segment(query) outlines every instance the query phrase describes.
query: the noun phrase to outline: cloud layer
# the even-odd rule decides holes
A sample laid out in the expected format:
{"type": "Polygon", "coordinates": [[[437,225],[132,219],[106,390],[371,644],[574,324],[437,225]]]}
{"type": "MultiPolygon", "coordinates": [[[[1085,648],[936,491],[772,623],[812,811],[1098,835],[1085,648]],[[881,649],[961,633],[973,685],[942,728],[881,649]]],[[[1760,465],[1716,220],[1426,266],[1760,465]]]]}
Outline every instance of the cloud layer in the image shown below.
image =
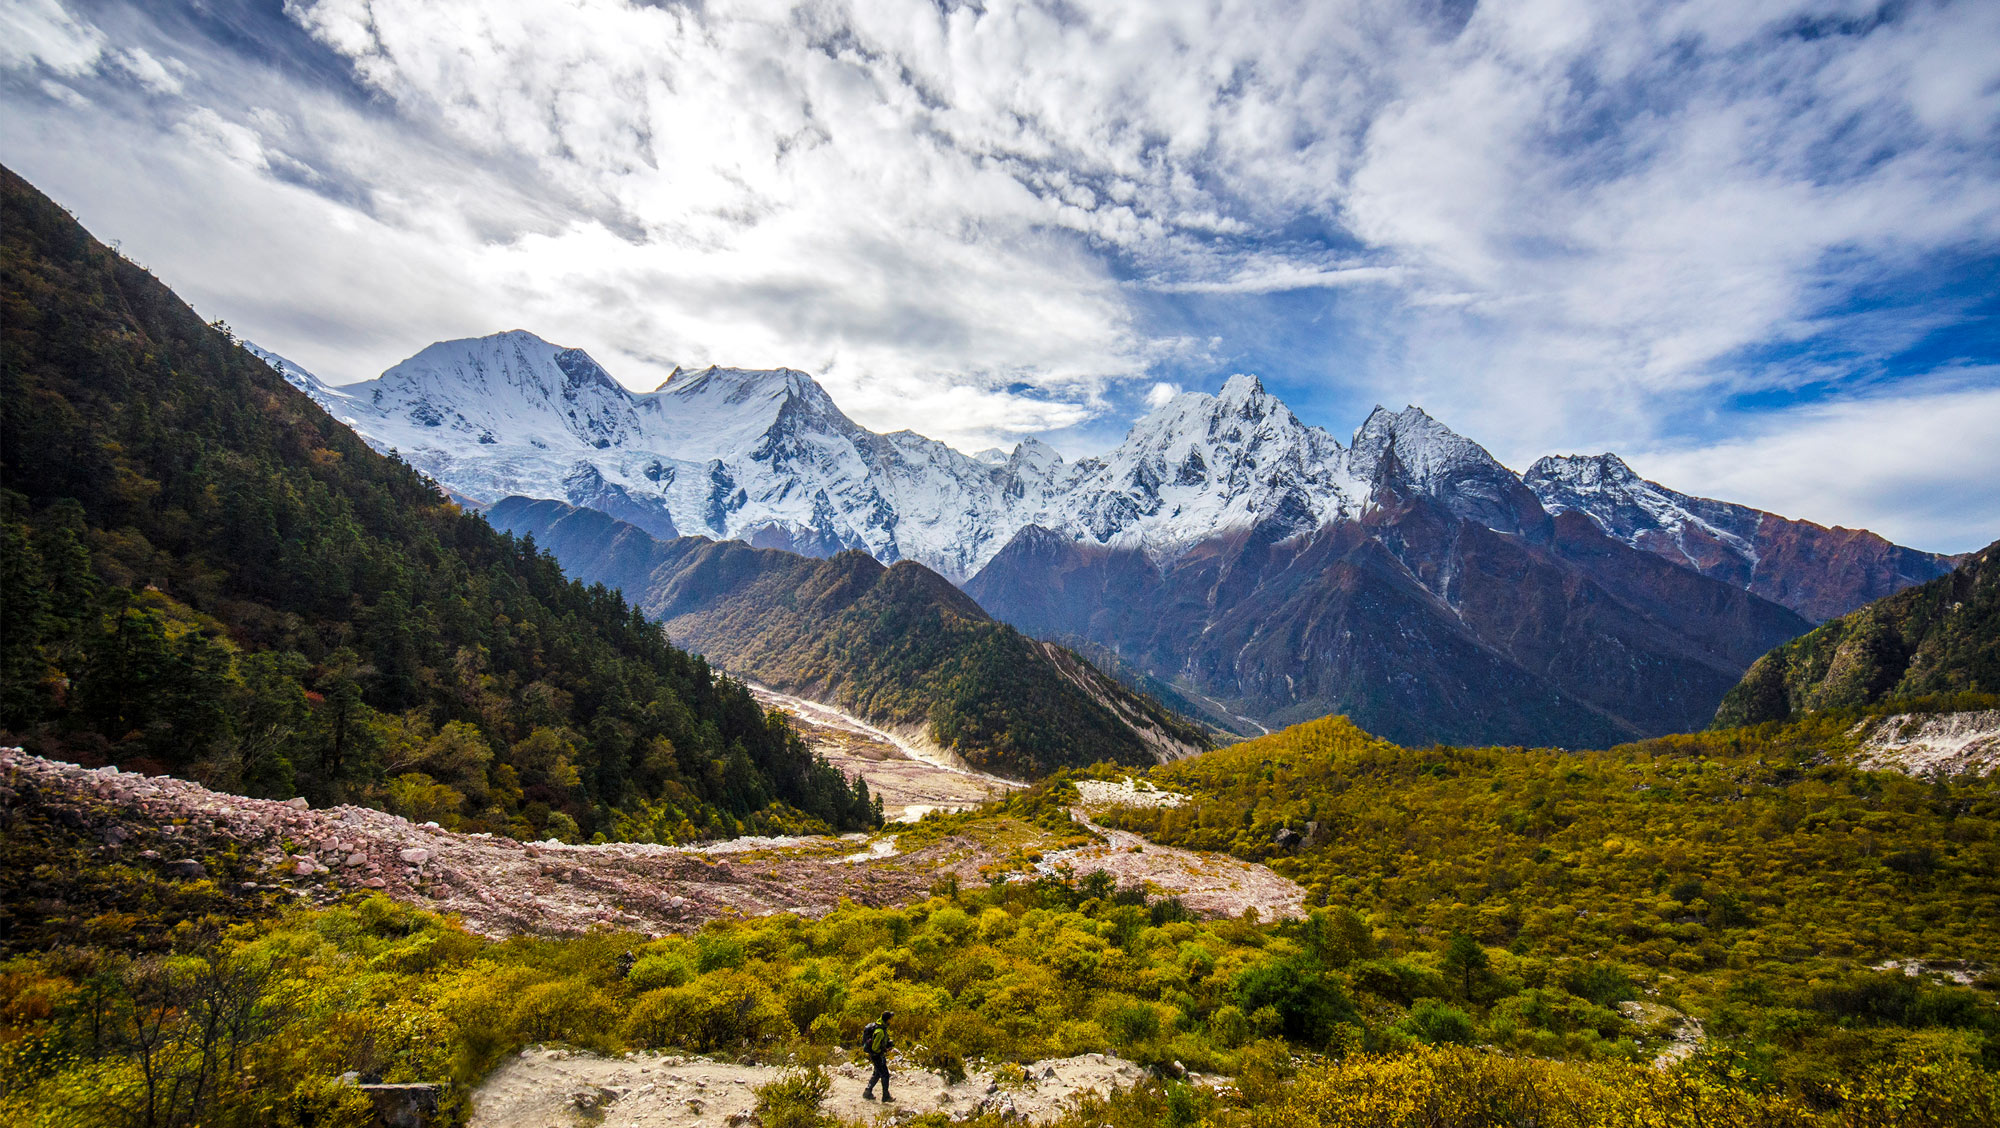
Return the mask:
{"type": "Polygon", "coordinates": [[[521,327],[589,349],[633,386],[652,386],[678,364],[790,365],[815,370],[856,418],[879,429],[906,426],[970,447],[1043,432],[1075,450],[1107,441],[1164,386],[1213,386],[1234,369],[1255,368],[1310,419],[1341,432],[1375,402],[1418,402],[1518,466],[1545,452],[1608,448],[1652,453],[1666,483],[1954,550],[2000,536],[2000,508],[1966,426],[1925,428],[1928,411],[1989,420],[2000,348],[1991,326],[2000,288],[2000,7],[1990,4],[1460,2],[843,2],[629,3],[622,0],[287,0],[280,14],[260,6],[21,2],[0,10],[5,160],[238,330],[338,381],[369,376],[434,339],[521,327]],[[1881,448],[1926,454],[1804,488],[1868,420],[1884,428],[1881,448]]]}

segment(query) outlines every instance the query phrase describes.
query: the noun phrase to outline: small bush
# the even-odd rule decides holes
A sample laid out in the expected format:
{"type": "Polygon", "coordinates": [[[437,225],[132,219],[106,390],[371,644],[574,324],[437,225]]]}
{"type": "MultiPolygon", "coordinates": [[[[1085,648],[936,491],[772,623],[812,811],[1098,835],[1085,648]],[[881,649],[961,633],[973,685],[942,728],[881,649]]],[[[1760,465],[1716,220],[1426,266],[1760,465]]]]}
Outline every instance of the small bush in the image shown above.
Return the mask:
{"type": "Polygon", "coordinates": [[[755,1113],[766,1128],[831,1128],[836,1122],[822,1111],[822,1105],[831,1088],[831,1079],[818,1065],[804,1069],[790,1071],[770,1082],[755,1089],[756,1098],[755,1113]]]}

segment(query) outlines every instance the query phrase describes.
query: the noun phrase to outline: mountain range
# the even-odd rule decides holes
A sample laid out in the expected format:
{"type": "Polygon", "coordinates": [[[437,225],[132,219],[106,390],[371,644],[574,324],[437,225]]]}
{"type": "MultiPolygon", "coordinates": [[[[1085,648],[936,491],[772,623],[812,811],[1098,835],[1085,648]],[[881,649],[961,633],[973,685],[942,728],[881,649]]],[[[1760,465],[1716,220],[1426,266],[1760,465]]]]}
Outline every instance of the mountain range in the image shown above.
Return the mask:
{"type": "Polygon", "coordinates": [[[584,353],[516,331],[433,345],[374,380],[332,387],[276,355],[266,359],[379,449],[392,449],[454,494],[480,506],[517,494],[598,509],[664,540],[686,533],[821,557],[856,548],[887,564],[914,559],[963,587],[990,615],[1036,636],[1075,645],[1166,687],[1239,732],[1341,711],[1393,740],[1588,744],[1700,727],[1754,658],[1822,620],[1949,571],[1953,561],[1876,537],[1686,495],[1642,479],[1614,455],[1543,458],[1521,476],[1417,407],[1374,410],[1346,443],[1301,421],[1252,376],[1232,376],[1216,394],[1182,393],[1140,420],[1113,451],[1072,462],[1036,440],[974,456],[908,431],[877,435],[847,418],[812,378],[791,369],[678,371],[653,393],[629,393],[584,353]]]}
{"type": "Polygon", "coordinates": [[[887,566],[854,549],[823,559],[696,536],[663,541],[601,512],[556,501],[510,497],[487,510],[488,521],[556,555],[571,576],[616,587],[675,638],[739,674],[780,690],[832,702],[906,739],[984,770],[1031,779],[1063,767],[1106,761],[1145,766],[1200,752],[1211,745],[1206,733],[1103,674],[1067,648],[1030,638],[988,616],[972,599],[934,571],[911,560],[887,566]]]}

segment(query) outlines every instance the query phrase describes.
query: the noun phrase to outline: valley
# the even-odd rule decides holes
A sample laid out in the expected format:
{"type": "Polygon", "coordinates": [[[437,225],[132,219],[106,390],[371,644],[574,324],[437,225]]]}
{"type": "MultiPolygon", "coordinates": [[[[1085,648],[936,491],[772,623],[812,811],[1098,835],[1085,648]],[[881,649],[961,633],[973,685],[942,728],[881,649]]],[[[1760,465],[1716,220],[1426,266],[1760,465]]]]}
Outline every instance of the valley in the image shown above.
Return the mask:
{"type": "Polygon", "coordinates": [[[947,752],[888,733],[834,707],[778,692],[750,682],[748,688],[761,705],[785,712],[810,747],[847,776],[866,779],[872,795],[880,799],[885,819],[893,823],[912,822],[931,812],[963,810],[1021,787],[1023,783],[974,771],[947,752]]]}

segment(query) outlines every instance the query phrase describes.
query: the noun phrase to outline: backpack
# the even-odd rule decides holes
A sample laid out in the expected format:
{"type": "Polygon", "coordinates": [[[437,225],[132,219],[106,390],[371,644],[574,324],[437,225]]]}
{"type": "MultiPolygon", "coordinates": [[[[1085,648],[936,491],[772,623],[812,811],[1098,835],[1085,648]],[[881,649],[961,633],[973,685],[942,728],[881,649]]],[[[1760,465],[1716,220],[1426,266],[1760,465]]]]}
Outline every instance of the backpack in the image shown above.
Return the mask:
{"type": "Polygon", "coordinates": [[[887,1029],[878,1022],[865,1025],[862,1034],[862,1046],[868,1054],[878,1056],[885,1054],[891,1048],[887,1029]]]}

